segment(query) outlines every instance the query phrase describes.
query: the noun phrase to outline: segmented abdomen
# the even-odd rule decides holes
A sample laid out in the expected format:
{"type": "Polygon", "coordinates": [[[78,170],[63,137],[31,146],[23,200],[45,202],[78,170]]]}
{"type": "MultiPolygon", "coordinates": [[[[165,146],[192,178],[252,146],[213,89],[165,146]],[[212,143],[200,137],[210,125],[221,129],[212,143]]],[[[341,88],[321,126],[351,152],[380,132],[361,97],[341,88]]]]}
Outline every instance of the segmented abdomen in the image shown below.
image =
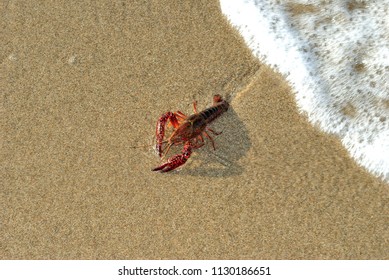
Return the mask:
{"type": "Polygon", "coordinates": [[[224,100],[222,100],[222,101],[215,105],[202,111],[199,113],[206,123],[208,124],[210,123],[222,114],[228,110],[229,104],[224,100]]]}

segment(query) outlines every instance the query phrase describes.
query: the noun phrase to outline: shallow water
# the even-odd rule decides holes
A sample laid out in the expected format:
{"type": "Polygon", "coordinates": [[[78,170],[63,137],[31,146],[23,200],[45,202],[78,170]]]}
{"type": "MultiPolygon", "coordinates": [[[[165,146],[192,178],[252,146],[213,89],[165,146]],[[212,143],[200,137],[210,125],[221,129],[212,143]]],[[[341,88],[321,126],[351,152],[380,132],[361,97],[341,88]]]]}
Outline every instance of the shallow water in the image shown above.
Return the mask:
{"type": "Polygon", "coordinates": [[[310,121],[320,127],[323,131],[334,134],[338,137],[354,159],[372,173],[389,182],[389,36],[388,0],[363,2],[359,1],[333,1],[329,3],[321,1],[282,1],[280,5],[276,0],[254,1],[236,1],[220,0],[222,11],[241,34],[252,53],[285,76],[295,91],[297,104],[301,112],[307,114],[310,121]]]}

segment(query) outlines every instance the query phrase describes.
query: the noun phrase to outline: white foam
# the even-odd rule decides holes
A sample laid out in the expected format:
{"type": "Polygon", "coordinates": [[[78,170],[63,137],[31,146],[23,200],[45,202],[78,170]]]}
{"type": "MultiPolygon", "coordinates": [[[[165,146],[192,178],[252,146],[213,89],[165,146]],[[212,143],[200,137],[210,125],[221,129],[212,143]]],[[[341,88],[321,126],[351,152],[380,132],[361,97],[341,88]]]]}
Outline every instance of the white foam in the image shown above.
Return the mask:
{"type": "Polygon", "coordinates": [[[335,0],[331,1],[313,0],[308,1],[246,0],[220,0],[222,11],[230,21],[240,32],[246,43],[255,55],[284,75],[294,89],[299,109],[307,114],[311,122],[317,124],[325,131],[337,135],[355,160],[374,174],[389,182],[389,15],[389,0],[371,1],[360,1],[356,0],[344,1],[335,0]]]}

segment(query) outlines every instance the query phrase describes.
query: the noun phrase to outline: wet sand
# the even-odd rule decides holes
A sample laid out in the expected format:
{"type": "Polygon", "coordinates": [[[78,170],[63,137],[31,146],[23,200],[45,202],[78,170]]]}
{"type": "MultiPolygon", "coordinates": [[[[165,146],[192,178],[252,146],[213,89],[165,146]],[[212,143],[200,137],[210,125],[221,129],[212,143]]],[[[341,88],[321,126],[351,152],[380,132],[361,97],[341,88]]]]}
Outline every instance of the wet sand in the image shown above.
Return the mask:
{"type": "MultiPolygon", "coordinates": [[[[291,90],[282,77],[253,58],[236,31],[231,28],[221,13],[217,1],[149,1],[115,1],[84,1],[70,5],[68,1],[40,4],[21,1],[3,1],[0,8],[2,32],[0,89],[2,93],[1,124],[1,163],[0,259],[389,259],[389,186],[356,165],[336,138],[322,133],[298,113],[291,90]],[[185,166],[177,172],[162,174],[150,172],[161,163],[150,147],[131,148],[152,143],[157,117],[169,110],[192,114],[192,100],[197,100],[200,111],[210,105],[216,92],[225,97],[231,104],[230,110],[214,123],[211,128],[224,133],[215,137],[216,151],[208,144],[195,151],[185,166]]],[[[178,146],[170,154],[181,152],[178,146]]]]}

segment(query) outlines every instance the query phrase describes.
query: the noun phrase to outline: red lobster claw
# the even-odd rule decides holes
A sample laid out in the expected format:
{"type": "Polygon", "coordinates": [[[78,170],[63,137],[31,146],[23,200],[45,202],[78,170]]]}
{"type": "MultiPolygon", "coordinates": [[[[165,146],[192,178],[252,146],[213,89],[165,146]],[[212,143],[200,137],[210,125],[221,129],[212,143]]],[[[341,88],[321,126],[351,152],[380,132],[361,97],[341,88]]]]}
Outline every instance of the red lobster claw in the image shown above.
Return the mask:
{"type": "Polygon", "coordinates": [[[184,164],[191,155],[192,151],[192,148],[190,143],[186,143],[182,151],[182,154],[175,155],[169,158],[166,163],[165,163],[160,166],[153,169],[151,170],[153,171],[168,172],[175,169],[180,166],[184,164]]]}
{"type": "Polygon", "coordinates": [[[172,124],[174,128],[178,127],[179,125],[177,118],[177,113],[170,112],[166,112],[168,113],[163,114],[159,119],[156,126],[156,137],[157,139],[156,150],[159,156],[162,157],[162,145],[165,133],[165,126],[169,120],[172,124]]]}

